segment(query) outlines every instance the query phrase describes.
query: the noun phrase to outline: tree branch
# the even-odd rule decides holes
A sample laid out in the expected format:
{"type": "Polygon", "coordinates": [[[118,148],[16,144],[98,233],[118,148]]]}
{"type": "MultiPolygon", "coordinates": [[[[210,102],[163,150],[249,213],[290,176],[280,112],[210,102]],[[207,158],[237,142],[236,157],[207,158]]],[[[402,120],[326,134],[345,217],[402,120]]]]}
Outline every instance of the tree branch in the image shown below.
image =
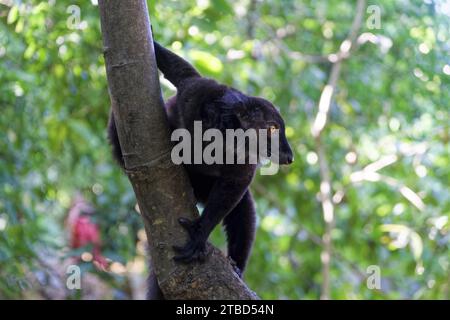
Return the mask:
{"type": "Polygon", "coordinates": [[[183,167],[174,165],[170,157],[171,146],[169,129],[159,83],[147,6],[145,0],[121,1],[100,0],[99,2],[106,68],[113,113],[123,155],[127,174],[134,189],[144,223],[151,255],[152,264],[164,296],[169,299],[256,299],[256,296],[233,271],[228,259],[217,249],[208,244],[211,254],[204,264],[194,263],[187,265],[176,264],[173,260],[172,244],[183,245],[187,239],[187,234],[177,222],[179,217],[194,219],[198,215],[191,186],[183,167]]]}

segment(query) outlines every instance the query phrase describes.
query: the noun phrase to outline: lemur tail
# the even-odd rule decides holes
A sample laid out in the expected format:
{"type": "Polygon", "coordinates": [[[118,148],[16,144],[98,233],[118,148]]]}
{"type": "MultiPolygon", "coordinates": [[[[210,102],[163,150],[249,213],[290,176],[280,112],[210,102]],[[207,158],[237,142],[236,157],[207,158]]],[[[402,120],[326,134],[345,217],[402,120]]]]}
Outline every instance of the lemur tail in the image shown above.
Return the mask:
{"type": "Polygon", "coordinates": [[[161,70],[165,77],[167,79],[178,89],[181,85],[183,81],[189,78],[196,77],[200,77],[200,75],[195,69],[192,65],[185,60],[169,50],[165,48],[155,41],[154,42],[154,46],[157,63],[158,68],[161,70]]]}

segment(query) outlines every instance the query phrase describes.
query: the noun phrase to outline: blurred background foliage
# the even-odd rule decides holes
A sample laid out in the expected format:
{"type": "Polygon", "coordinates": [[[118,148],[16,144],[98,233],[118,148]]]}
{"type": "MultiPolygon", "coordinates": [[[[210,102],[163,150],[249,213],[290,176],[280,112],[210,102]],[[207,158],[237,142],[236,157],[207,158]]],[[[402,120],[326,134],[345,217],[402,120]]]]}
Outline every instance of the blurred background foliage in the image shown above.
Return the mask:
{"type": "MultiPolygon", "coordinates": [[[[0,0],[0,298],[140,298],[145,274],[145,240],[131,185],[112,160],[105,133],[109,104],[98,12],[96,1],[38,1],[0,0]],[[109,261],[104,269],[92,262],[89,245],[78,248],[71,247],[67,215],[78,194],[95,209],[89,220],[100,229],[102,255],[109,261]],[[80,255],[83,275],[92,275],[95,288],[103,289],[92,295],[85,289],[65,292],[65,265],[80,255]]],[[[381,10],[380,29],[373,29],[368,22],[371,12],[365,12],[359,39],[367,39],[343,63],[327,125],[322,137],[330,169],[335,221],[331,236],[333,243],[330,274],[331,299],[449,299],[450,283],[450,190],[449,124],[450,42],[450,0],[378,0],[370,3],[381,10]],[[367,287],[368,266],[378,266],[381,273],[381,290],[367,287]]],[[[317,152],[311,129],[321,93],[330,74],[330,63],[320,58],[337,52],[349,32],[355,12],[355,1],[269,0],[148,1],[155,39],[191,61],[202,73],[250,94],[263,96],[279,106],[287,124],[287,133],[295,152],[295,163],[275,176],[258,176],[253,185],[259,219],[257,238],[246,276],[248,285],[265,299],[318,299],[323,281],[321,254],[325,226],[319,196],[321,182],[317,152]]],[[[212,242],[225,249],[224,236],[216,229],[212,242]]],[[[165,98],[174,94],[173,87],[161,79],[165,98]]]]}

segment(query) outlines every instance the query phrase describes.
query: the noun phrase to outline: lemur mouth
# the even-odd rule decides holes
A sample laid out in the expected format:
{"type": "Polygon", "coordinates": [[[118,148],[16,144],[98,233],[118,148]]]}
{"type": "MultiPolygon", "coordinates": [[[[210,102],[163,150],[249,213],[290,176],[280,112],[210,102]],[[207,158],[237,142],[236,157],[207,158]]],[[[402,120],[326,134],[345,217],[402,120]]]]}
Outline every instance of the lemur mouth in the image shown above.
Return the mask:
{"type": "MultiPolygon", "coordinates": [[[[280,165],[289,165],[293,163],[294,162],[294,158],[293,154],[289,154],[285,155],[286,154],[281,154],[277,161],[274,162],[280,165]]],[[[264,165],[269,163],[271,161],[270,157],[261,157],[259,162],[264,165]]]]}

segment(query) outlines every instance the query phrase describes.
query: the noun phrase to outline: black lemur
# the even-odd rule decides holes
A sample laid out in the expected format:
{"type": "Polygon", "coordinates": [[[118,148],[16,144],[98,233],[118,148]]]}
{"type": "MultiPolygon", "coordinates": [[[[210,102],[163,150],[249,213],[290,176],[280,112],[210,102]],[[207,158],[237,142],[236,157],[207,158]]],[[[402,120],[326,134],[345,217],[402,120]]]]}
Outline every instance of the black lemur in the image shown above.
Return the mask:
{"type": "MultiPolygon", "coordinates": [[[[214,80],[202,77],[191,64],[154,41],[157,66],[164,75],[177,89],[177,94],[166,102],[166,109],[171,129],[186,128],[193,134],[194,121],[202,121],[202,129],[216,128],[224,132],[225,129],[267,129],[269,133],[279,128],[279,164],[290,164],[293,160],[293,154],[286,138],[284,121],[275,107],[267,100],[246,95],[235,89],[218,83],[214,80]]],[[[188,232],[190,239],[184,247],[173,247],[177,254],[175,260],[186,263],[196,260],[204,260],[206,255],[206,242],[213,229],[223,220],[228,242],[228,254],[234,262],[237,273],[242,276],[251,250],[255,234],[255,211],[254,202],[249,187],[256,170],[257,164],[185,164],[197,201],[205,206],[200,217],[194,221],[182,218],[178,221],[188,232]]],[[[114,120],[111,115],[108,127],[108,133],[115,158],[123,168],[124,164],[115,126],[114,120]]],[[[150,291],[159,291],[153,287],[150,291]]]]}

